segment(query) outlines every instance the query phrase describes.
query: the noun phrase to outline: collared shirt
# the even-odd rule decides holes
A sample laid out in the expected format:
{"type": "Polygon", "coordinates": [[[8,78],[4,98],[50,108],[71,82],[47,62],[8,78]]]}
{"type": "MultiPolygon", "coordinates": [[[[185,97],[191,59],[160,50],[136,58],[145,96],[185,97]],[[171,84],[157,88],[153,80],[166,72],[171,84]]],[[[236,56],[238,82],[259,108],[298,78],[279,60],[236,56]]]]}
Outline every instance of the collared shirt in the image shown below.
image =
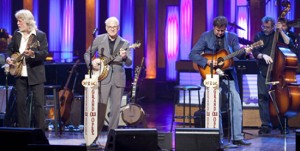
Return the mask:
{"type": "Polygon", "coordinates": [[[116,39],[112,41],[109,37],[108,39],[109,41],[109,45],[110,53],[112,56],[114,49],[114,47],[116,39]]]}
{"type": "MultiPolygon", "coordinates": [[[[19,49],[20,54],[22,54],[26,49],[27,45],[30,35],[36,35],[36,30],[31,31],[26,37],[25,37],[23,33],[19,31],[18,31],[22,36],[19,49]]],[[[27,67],[25,59],[23,59],[23,65],[21,73],[22,78],[23,77],[28,77],[27,67]]]]}

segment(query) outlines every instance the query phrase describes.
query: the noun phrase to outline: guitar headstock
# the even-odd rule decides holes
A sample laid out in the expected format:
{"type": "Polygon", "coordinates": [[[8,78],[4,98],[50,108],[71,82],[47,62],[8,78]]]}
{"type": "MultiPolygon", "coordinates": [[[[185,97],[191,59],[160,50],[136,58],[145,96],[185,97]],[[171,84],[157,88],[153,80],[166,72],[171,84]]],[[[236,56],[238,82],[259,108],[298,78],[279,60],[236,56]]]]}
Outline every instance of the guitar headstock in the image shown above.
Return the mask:
{"type": "Polygon", "coordinates": [[[260,40],[254,43],[249,47],[253,48],[251,49],[263,46],[264,44],[263,40],[260,40]]]}
{"type": "Polygon", "coordinates": [[[135,42],[137,43],[133,43],[133,44],[128,47],[130,48],[139,48],[141,44],[140,42],[135,42]]]}

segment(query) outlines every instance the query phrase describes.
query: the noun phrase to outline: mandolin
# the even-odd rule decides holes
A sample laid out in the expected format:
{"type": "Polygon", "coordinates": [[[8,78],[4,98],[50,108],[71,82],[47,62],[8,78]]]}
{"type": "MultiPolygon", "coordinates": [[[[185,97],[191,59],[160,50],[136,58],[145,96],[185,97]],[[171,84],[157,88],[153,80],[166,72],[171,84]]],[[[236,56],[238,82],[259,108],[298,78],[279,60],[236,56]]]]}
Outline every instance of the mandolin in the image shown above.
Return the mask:
{"type": "Polygon", "coordinates": [[[70,72],[66,83],[63,89],[59,91],[58,96],[59,94],[60,110],[60,118],[63,123],[64,123],[70,118],[71,106],[72,102],[74,97],[72,91],[71,92],[69,88],[68,90],[69,81],[70,83],[70,78],[71,78],[75,68],[80,61],[79,59],[78,59],[73,66],[70,72]]]}
{"type": "MultiPolygon", "coordinates": [[[[21,75],[22,68],[23,64],[23,60],[25,59],[25,55],[24,53],[20,54],[19,52],[16,52],[11,55],[11,58],[13,62],[10,66],[9,64],[9,72],[12,76],[16,77],[20,77],[21,75]]],[[[36,41],[32,43],[34,36],[35,35],[31,35],[29,39],[27,45],[27,49],[25,50],[27,50],[39,47],[40,45],[39,41],[36,41]]]]}

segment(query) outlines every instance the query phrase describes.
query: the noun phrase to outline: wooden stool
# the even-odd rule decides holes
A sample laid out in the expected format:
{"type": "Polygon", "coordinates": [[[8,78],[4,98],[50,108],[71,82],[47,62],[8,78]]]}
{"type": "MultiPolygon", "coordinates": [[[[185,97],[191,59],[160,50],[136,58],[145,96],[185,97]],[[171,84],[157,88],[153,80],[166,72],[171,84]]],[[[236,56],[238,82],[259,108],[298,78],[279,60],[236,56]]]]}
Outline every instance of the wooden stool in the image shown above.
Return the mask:
{"type": "MultiPolygon", "coordinates": [[[[180,94],[180,91],[183,91],[183,116],[175,116],[175,107],[177,102],[177,98],[175,95],[174,100],[174,112],[170,131],[174,130],[173,129],[173,125],[175,118],[183,118],[183,123],[184,123],[183,127],[185,127],[185,119],[188,118],[189,118],[189,125],[191,128],[191,117],[192,119],[191,110],[191,91],[198,91],[198,105],[200,110],[200,94],[201,86],[195,85],[178,85],[173,88],[178,91],[178,94],[180,94]],[[189,99],[188,106],[189,104],[189,116],[187,116],[185,115],[186,111],[185,112],[186,103],[186,99],[185,92],[188,91],[189,99]]],[[[176,93],[175,94],[176,96],[176,93]]]]}

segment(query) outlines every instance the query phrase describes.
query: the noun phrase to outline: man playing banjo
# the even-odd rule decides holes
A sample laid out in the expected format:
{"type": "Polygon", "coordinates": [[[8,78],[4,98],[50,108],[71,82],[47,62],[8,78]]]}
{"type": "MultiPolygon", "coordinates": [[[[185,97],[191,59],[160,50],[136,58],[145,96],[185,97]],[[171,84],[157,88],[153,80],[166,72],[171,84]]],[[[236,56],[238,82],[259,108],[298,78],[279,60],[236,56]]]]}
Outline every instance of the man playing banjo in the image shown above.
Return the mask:
{"type": "MultiPolygon", "coordinates": [[[[94,61],[91,66],[94,74],[100,75],[105,74],[104,78],[99,78],[99,91],[98,114],[98,138],[101,133],[104,123],[106,110],[108,101],[110,101],[110,114],[109,119],[108,130],[117,128],[120,116],[120,112],[121,102],[123,94],[126,84],[126,77],[124,65],[128,66],[132,66],[132,60],[129,55],[129,42],[118,35],[118,31],[120,30],[119,21],[116,17],[110,17],[105,21],[106,29],[107,33],[102,34],[97,36],[94,40],[92,44],[87,50],[84,55],[84,58],[87,66],[90,67],[90,63],[91,55],[89,54],[95,55],[97,51],[100,58],[101,58],[98,62],[94,61]],[[107,62],[108,59],[112,59],[107,64],[102,62],[107,62]],[[101,73],[106,72],[108,73],[101,73]]],[[[94,142],[95,145],[97,139],[94,142]]]]}

